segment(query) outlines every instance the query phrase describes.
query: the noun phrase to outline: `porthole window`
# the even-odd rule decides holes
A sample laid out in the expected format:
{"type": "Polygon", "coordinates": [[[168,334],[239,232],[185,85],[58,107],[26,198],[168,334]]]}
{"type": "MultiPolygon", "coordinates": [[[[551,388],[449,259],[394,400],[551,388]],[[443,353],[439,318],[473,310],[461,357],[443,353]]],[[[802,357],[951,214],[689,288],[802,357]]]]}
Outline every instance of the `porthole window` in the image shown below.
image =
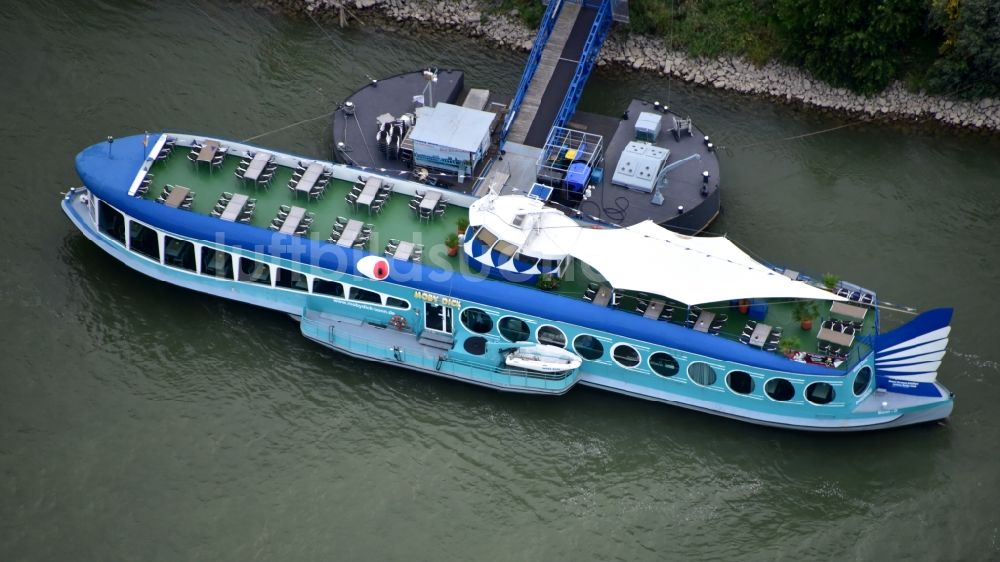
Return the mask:
{"type": "Polygon", "coordinates": [[[475,336],[466,339],[463,345],[466,352],[475,355],[480,356],[485,354],[487,341],[483,336],[475,336]]]}
{"type": "Polygon", "coordinates": [[[467,308],[461,312],[460,318],[464,327],[470,331],[475,333],[484,334],[490,332],[493,326],[493,319],[484,311],[477,308],[467,308]]]}
{"type": "Polygon", "coordinates": [[[604,346],[598,339],[593,336],[586,334],[580,334],[574,340],[573,345],[575,352],[585,359],[593,361],[602,358],[604,351],[604,346]]]}
{"type": "Polygon", "coordinates": [[[776,378],[768,381],[765,385],[765,393],[772,399],[776,401],[788,401],[794,397],[794,387],[788,380],[780,378],[776,378]]]}
{"type": "Polygon", "coordinates": [[[688,368],[688,374],[692,381],[699,385],[706,386],[711,386],[716,382],[717,378],[716,372],[711,366],[706,363],[700,362],[694,362],[688,368]]]}
{"type": "Polygon", "coordinates": [[[676,360],[670,355],[664,352],[655,352],[648,359],[649,366],[655,374],[665,377],[671,377],[677,374],[679,370],[679,366],[676,360]]]}
{"type": "Polygon", "coordinates": [[[500,334],[509,341],[513,342],[526,341],[530,335],[530,330],[526,322],[518,318],[512,317],[504,317],[499,321],[498,326],[500,334]]]}
{"type": "Polygon", "coordinates": [[[566,337],[564,333],[554,326],[546,325],[538,328],[536,336],[537,340],[540,344],[544,344],[564,348],[566,345],[566,337]]]}
{"type": "Polygon", "coordinates": [[[853,391],[855,396],[859,396],[868,390],[871,380],[871,369],[866,366],[859,371],[853,383],[853,391]]]}
{"type": "Polygon", "coordinates": [[[640,363],[640,355],[634,348],[626,344],[617,344],[612,349],[612,357],[615,362],[622,366],[630,368],[634,367],[640,363]]]}
{"type": "Polygon", "coordinates": [[[752,393],[755,387],[753,379],[748,373],[741,371],[731,371],[726,378],[726,382],[729,389],[735,393],[745,395],[752,393]]]}
{"type": "Polygon", "coordinates": [[[829,383],[823,382],[814,382],[806,387],[804,395],[807,401],[820,405],[828,404],[834,400],[835,396],[835,392],[833,388],[829,383]]]}

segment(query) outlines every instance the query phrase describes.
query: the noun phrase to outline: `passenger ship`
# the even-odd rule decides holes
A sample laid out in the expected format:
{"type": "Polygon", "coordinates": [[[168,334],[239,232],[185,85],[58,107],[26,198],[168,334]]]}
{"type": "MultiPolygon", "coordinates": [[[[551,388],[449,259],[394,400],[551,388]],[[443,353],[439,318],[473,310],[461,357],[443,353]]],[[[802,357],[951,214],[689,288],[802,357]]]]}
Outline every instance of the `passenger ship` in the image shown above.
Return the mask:
{"type": "Polygon", "coordinates": [[[140,273],[182,287],[287,313],[296,319],[304,336],[333,350],[356,357],[510,392],[561,395],[580,384],[764,425],[814,431],[854,431],[895,427],[944,419],[952,412],[953,395],[935,379],[950,333],[951,309],[933,309],[890,331],[880,332],[877,295],[859,286],[840,281],[831,287],[793,271],[755,261],[725,238],[687,237],[648,222],[622,228],[581,223],[532,196],[531,186],[523,193],[476,197],[355,168],[204,136],[167,133],[131,136],[89,146],[75,158],[82,185],[66,193],[62,209],[83,234],[109,254],[140,273]],[[816,326],[806,331],[795,317],[807,317],[819,310],[816,326]]]}

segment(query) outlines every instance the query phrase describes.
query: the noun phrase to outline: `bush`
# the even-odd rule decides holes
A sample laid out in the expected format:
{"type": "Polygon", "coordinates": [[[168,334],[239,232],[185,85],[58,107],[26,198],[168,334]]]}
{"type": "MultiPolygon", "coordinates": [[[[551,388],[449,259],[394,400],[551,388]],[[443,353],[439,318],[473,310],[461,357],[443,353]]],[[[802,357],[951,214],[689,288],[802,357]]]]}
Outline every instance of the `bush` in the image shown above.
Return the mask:
{"type": "Polygon", "coordinates": [[[943,32],[943,40],[939,48],[940,58],[933,63],[927,75],[927,86],[934,92],[944,94],[956,94],[966,97],[1000,96],[1000,5],[994,0],[936,0],[931,3],[931,20],[935,28],[943,32]]]}
{"type": "Polygon", "coordinates": [[[537,28],[545,11],[546,7],[540,0],[500,0],[492,3],[492,10],[496,12],[508,12],[513,9],[517,9],[519,18],[530,28],[537,28]]]}
{"type": "Polygon", "coordinates": [[[634,33],[654,35],[666,35],[671,30],[670,21],[673,16],[668,2],[663,0],[631,0],[629,6],[629,30],[634,33]]]}
{"type": "Polygon", "coordinates": [[[845,87],[860,93],[872,93],[882,90],[899,75],[902,61],[907,45],[921,35],[926,9],[925,0],[777,0],[777,27],[783,42],[783,54],[791,62],[802,66],[819,78],[837,86],[845,87]]]}
{"type": "Polygon", "coordinates": [[[724,53],[745,55],[757,63],[763,63],[773,55],[774,41],[772,29],[773,11],[770,0],[676,0],[669,2],[662,0],[631,0],[630,5],[630,21],[629,28],[630,32],[658,35],[667,39],[676,47],[696,56],[714,57],[724,53]]]}

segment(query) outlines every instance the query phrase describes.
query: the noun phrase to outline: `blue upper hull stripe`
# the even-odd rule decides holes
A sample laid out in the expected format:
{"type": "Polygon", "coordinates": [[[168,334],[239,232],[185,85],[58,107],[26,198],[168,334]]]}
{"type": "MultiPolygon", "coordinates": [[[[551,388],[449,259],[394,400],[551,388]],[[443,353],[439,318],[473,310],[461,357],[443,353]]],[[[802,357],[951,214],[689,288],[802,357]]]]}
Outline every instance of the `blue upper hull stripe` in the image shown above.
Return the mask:
{"type": "MultiPolygon", "coordinates": [[[[751,348],[738,342],[707,335],[673,324],[646,319],[634,314],[607,308],[596,307],[589,303],[503,282],[465,277],[459,274],[414,263],[393,261],[388,281],[416,289],[571,324],[683,351],[758,368],[804,375],[836,376],[845,374],[824,367],[790,361],[776,354],[751,348]]],[[[84,183],[96,196],[136,219],[156,227],[187,238],[219,243],[352,275],[358,274],[353,264],[368,253],[299,237],[279,235],[257,227],[229,222],[157,204],[152,201],[129,196],[126,191],[146,158],[141,135],[115,139],[110,158],[107,143],[96,144],[81,151],[76,158],[77,172],[84,183]]],[[[159,136],[151,136],[151,146],[159,136]]]]}

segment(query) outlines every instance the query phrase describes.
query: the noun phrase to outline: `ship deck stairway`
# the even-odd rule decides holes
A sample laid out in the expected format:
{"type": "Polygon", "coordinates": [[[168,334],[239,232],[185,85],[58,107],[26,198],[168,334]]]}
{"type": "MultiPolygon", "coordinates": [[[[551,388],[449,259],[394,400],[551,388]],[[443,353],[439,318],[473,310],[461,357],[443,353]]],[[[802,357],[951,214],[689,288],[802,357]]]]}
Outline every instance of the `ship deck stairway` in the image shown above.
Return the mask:
{"type": "Polygon", "coordinates": [[[418,336],[417,340],[422,346],[439,349],[446,351],[451,350],[454,346],[454,336],[441,332],[437,332],[429,330],[425,330],[418,336]]]}

